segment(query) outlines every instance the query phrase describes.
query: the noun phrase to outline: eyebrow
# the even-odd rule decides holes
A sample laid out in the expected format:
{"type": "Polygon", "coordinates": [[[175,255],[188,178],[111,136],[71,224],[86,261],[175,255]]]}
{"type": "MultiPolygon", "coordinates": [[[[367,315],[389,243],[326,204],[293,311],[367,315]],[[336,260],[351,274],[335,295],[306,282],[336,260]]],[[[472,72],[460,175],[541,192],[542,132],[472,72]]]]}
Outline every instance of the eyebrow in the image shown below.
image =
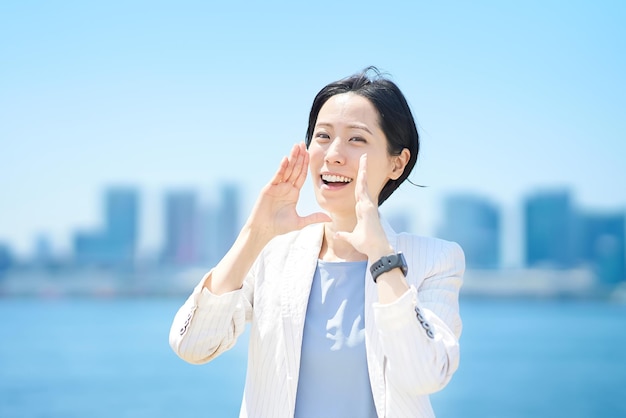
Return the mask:
{"type": "MultiPolygon", "coordinates": [[[[347,126],[349,128],[362,130],[372,135],[374,135],[366,125],[356,123],[352,123],[347,126]]],[[[334,128],[333,124],[324,122],[319,122],[321,123],[316,123],[315,127],[327,127],[334,128]]]]}

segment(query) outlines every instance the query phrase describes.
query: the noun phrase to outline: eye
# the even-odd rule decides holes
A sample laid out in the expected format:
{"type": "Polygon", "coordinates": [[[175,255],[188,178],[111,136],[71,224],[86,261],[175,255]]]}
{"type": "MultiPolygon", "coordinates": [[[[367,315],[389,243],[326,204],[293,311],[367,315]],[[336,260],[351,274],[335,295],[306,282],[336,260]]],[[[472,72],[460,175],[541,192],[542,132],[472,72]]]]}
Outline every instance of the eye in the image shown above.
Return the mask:
{"type": "Polygon", "coordinates": [[[353,137],[348,141],[355,142],[360,142],[367,143],[367,142],[364,138],[360,137],[353,137]]]}
{"type": "Polygon", "coordinates": [[[316,132],[314,135],[315,138],[319,140],[329,140],[330,138],[330,137],[327,133],[323,132],[316,132]]]}

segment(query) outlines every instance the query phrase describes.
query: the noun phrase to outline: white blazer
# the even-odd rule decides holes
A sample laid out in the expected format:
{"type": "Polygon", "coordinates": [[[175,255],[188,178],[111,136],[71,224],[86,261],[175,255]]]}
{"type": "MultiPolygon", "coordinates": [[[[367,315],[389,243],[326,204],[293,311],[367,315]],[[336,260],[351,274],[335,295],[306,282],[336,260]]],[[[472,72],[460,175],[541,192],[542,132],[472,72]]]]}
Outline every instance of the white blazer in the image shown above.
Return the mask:
{"type": "MultiPolygon", "coordinates": [[[[313,277],[323,239],[323,225],[316,224],[295,232],[276,237],[266,247],[249,272],[242,289],[218,296],[203,288],[205,276],[175,316],[170,332],[170,345],[182,359],[195,364],[206,363],[232,347],[245,328],[245,323],[251,321],[247,372],[240,418],[286,418],[294,416],[305,315],[313,277]]],[[[465,266],[463,251],[456,243],[403,233],[397,234],[383,222],[390,243],[396,250],[404,253],[408,266],[407,280],[411,288],[400,299],[390,304],[379,304],[377,290],[368,269],[364,278],[365,292],[365,346],[371,386],[378,417],[434,417],[428,395],[441,389],[447,384],[459,363],[459,339],[462,327],[459,314],[458,297],[465,266]]]]}

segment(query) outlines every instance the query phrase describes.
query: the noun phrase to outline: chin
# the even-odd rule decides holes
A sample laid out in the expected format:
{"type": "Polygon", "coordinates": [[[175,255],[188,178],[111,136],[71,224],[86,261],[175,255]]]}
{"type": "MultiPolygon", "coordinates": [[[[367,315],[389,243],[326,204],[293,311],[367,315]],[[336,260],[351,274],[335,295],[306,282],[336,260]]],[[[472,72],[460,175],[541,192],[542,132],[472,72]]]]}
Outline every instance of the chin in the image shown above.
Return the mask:
{"type": "Polygon", "coordinates": [[[316,193],[316,200],[320,208],[325,211],[330,215],[343,214],[349,215],[353,215],[355,211],[355,207],[356,203],[354,200],[350,200],[343,198],[338,197],[333,199],[329,199],[324,196],[322,196],[318,193],[316,193]]]}

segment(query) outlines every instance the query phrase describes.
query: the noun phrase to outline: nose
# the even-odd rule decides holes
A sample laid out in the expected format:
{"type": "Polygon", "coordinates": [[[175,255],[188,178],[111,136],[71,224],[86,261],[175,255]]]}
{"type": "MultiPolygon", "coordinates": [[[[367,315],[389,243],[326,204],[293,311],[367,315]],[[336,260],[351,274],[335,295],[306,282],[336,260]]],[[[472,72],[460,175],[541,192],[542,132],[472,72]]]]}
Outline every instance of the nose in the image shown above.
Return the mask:
{"type": "Polygon", "coordinates": [[[325,156],[325,162],[329,164],[337,164],[341,165],[345,163],[345,159],[340,138],[336,138],[331,141],[327,148],[325,156]]]}

